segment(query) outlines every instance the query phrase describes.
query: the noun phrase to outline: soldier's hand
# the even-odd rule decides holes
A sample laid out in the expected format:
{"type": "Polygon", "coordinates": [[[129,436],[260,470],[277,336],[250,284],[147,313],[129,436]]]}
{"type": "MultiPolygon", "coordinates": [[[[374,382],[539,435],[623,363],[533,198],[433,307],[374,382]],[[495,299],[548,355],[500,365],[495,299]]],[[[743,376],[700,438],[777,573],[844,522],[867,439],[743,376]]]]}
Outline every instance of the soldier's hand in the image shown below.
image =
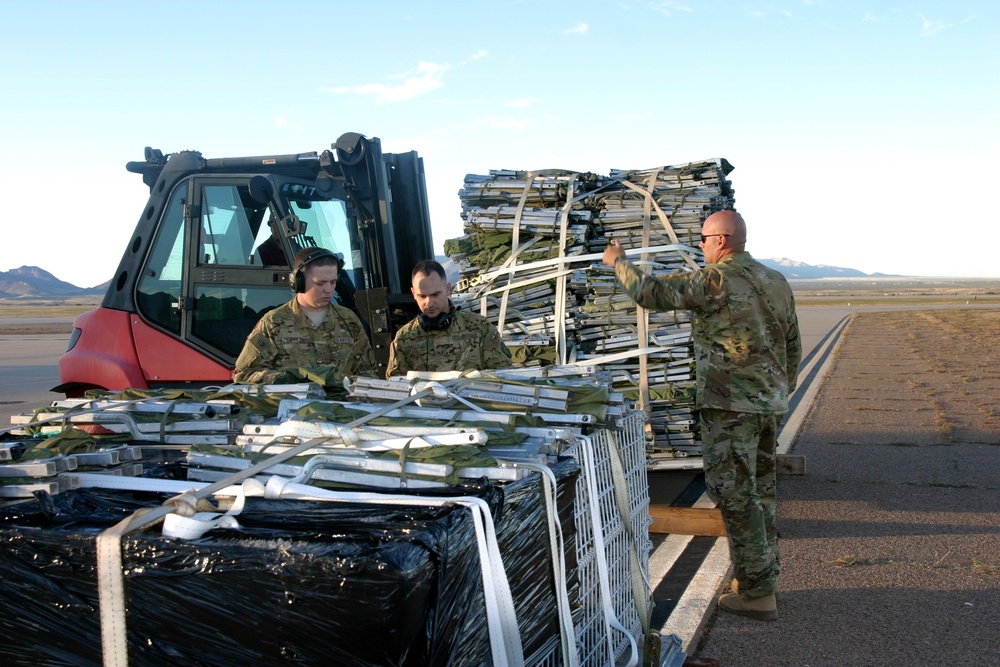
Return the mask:
{"type": "Polygon", "coordinates": [[[273,375],[273,377],[269,380],[265,381],[266,384],[294,384],[300,382],[302,379],[294,369],[286,369],[273,375]]]}
{"type": "Polygon", "coordinates": [[[618,241],[611,240],[605,249],[603,255],[603,263],[608,266],[614,267],[615,263],[618,258],[625,257],[625,251],[618,241]]]}
{"type": "Polygon", "coordinates": [[[336,386],[336,372],[334,368],[330,366],[319,366],[317,367],[300,367],[298,370],[299,375],[305,380],[317,383],[323,386],[336,386]]]}

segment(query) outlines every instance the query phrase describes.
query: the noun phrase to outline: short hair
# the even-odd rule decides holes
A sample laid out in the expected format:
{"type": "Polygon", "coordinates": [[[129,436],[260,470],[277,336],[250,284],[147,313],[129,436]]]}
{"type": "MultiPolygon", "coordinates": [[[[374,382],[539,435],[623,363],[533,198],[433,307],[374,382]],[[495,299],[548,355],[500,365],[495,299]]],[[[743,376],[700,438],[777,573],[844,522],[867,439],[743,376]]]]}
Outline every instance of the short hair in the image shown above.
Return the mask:
{"type": "Polygon", "coordinates": [[[434,273],[440,276],[443,281],[447,282],[447,275],[443,266],[435,260],[422,260],[415,265],[411,273],[411,281],[417,274],[421,273],[427,275],[434,273]]]}
{"type": "Polygon", "coordinates": [[[293,261],[293,273],[300,271],[305,271],[308,267],[319,266],[337,266],[338,274],[342,272],[344,261],[338,256],[331,251],[318,247],[305,247],[298,252],[293,261]],[[309,260],[310,256],[315,256],[315,259],[309,260]]]}

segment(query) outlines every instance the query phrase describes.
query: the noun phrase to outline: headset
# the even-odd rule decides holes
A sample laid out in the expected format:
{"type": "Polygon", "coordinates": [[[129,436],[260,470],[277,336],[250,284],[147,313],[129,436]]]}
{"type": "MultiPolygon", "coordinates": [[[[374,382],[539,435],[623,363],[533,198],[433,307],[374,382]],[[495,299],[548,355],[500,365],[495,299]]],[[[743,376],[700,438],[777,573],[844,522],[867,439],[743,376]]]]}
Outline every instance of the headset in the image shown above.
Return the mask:
{"type": "Polygon", "coordinates": [[[461,308],[455,307],[449,299],[450,310],[446,312],[442,312],[433,317],[428,317],[421,312],[418,316],[418,322],[421,329],[425,331],[446,330],[449,328],[455,317],[455,312],[461,308]]]}
{"type": "Polygon", "coordinates": [[[306,289],[304,273],[305,268],[310,264],[325,257],[329,257],[334,259],[339,272],[341,271],[342,261],[340,257],[331,251],[325,248],[317,247],[311,252],[305,255],[297,264],[289,274],[289,287],[296,293],[304,293],[306,289]]]}

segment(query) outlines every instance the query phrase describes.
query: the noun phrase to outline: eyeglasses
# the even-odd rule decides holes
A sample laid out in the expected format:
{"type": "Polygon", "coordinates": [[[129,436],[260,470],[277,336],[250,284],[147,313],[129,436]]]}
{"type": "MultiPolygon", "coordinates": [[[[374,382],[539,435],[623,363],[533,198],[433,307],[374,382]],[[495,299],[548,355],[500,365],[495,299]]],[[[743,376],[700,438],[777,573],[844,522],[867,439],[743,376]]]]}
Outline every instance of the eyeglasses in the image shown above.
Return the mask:
{"type": "Polygon", "coordinates": [[[702,233],[700,236],[701,240],[701,244],[704,244],[708,238],[718,236],[730,237],[732,234],[710,234],[706,235],[702,233]]]}

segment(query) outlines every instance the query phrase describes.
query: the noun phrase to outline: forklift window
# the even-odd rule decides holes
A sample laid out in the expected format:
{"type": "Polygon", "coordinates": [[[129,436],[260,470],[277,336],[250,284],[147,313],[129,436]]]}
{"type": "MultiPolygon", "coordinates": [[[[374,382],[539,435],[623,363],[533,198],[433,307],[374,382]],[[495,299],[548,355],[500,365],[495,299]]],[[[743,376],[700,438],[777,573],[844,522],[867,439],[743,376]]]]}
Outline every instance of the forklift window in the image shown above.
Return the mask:
{"type": "Polygon", "coordinates": [[[175,190],[158,228],[137,286],[136,300],[139,311],[148,320],[174,333],[180,333],[179,302],[184,260],[184,231],[185,227],[184,210],[188,189],[185,182],[175,190]]]}
{"type": "Polygon", "coordinates": [[[269,206],[265,206],[261,212],[261,218],[255,233],[254,247],[250,260],[251,265],[288,267],[289,262],[279,241],[274,234],[272,229],[273,211],[269,206]]]}
{"type": "Polygon", "coordinates": [[[261,316],[270,310],[288,301],[289,293],[287,286],[231,286],[197,285],[194,294],[196,304],[192,314],[192,335],[215,347],[235,359],[239,354],[249,334],[261,316]]]}
{"type": "Polygon", "coordinates": [[[203,188],[203,195],[199,245],[200,250],[199,265],[252,265],[255,259],[254,248],[254,237],[250,221],[255,215],[253,207],[249,208],[244,202],[252,202],[247,186],[225,185],[208,185],[203,188]]]}
{"type": "Polygon", "coordinates": [[[344,201],[337,199],[289,199],[287,202],[291,211],[305,224],[307,243],[301,245],[313,245],[327,248],[342,256],[345,261],[345,270],[350,270],[354,268],[346,205],[344,201]]]}

